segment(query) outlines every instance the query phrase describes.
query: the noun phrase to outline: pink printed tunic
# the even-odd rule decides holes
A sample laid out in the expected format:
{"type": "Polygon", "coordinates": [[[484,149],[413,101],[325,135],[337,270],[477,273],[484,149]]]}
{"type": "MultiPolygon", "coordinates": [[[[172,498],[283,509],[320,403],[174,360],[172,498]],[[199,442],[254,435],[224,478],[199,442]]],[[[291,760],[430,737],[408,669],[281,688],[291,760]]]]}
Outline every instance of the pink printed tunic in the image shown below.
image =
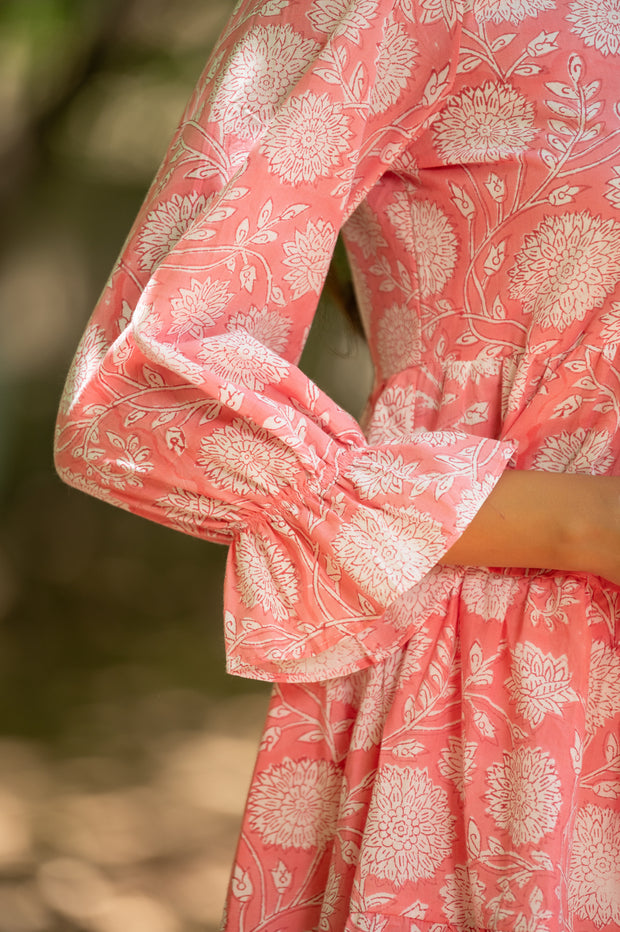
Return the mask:
{"type": "Polygon", "coordinates": [[[230,544],[225,600],[225,633],[230,673],[277,681],[246,809],[224,922],[226,932],[582,932],[620,929],[620,590],[598,578],[584,575],[437,566],[437,562],[471,520],[507,464],[554,472],[617,473],[620,450],[620,0],[302,0],[242,0],[205,70],[75,357],[63,396],[56,443],[57,466],[64,481],[121,507],[197,536],[230,544]],[[296,368],[338,232],[342,227],[377,376],[362,429],[296,368]]]}

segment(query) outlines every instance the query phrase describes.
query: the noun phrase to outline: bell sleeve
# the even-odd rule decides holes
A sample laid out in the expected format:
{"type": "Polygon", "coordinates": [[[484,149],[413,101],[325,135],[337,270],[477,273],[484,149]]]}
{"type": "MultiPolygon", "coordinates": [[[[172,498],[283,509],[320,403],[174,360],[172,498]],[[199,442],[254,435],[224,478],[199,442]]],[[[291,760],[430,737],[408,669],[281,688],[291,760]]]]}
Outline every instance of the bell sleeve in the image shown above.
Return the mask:
{"type": "Polygon", "coordinates": [[[257,679],[305,682],[340,676],[383,659],[410,635],[384,617],[385,608],[423,578],[472,520],[511,456],[511,445],[460,433],[420,432],[405,442],[369,446],[359,425],[296,368],[340,227],[390,165],[423,128],[451,89],[459,25],[448,26],[428,1],[242,0],[206,67],[76,353],[61,401],[55,440],[55,462],[60,478],[77,488],[157,522],[230,547],[225,586],[225,634],[228,672],[257,679]]]}

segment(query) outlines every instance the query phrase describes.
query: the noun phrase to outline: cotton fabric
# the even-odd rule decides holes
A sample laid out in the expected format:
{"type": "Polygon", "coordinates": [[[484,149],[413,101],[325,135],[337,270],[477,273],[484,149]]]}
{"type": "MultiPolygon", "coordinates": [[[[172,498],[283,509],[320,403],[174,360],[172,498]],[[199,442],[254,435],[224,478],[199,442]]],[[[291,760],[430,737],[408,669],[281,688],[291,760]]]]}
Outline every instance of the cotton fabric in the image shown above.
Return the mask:
{"type": "Polygon", "coordinates": [[[619,471],[620,203],[619,112],[620,3],[543,0],[254,0],[242,0],[208,63],[76,354],[61,403],[56,440],[56,465],[64,481],[121,507],[194,535],[230,544],[225,597],[225,632],[229,672],[276,682],[234,865],[224,927],[229,932],[471,932],[587,932],[620,928],[619,588],[590,575],[436,565],[481,506],[509,461],[517,468],[609,474],[619,471]],[[296,368],[339,229],[345,241],[377,374],[362,428],[296,368]]]}

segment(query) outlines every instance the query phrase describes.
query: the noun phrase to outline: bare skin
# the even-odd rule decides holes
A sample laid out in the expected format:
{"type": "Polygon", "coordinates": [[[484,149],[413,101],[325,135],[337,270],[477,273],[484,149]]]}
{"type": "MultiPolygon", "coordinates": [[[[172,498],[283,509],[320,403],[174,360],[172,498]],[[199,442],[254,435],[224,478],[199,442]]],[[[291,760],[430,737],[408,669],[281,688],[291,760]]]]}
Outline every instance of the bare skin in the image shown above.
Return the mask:
{"type": "Polygon", "coordinates": [[[498,481],[493,491],[469,526],[440,562],[444,564],[550,569],[593,573],[620,585],[620,477],[556,474],[531,471],[507,470],[498,481]]]}

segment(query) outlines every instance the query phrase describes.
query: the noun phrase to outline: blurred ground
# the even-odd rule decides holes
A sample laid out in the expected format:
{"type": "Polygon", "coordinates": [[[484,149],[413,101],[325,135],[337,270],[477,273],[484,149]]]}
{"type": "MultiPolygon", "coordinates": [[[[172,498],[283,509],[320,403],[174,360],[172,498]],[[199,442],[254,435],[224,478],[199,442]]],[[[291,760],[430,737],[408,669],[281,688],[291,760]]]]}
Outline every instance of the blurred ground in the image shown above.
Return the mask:
{"type": "MultiPolygon", "coordinates": [[[[0,667],[0,932],[211,932],[217,928],[241,810],[269,689],[225,675],[221,631],[221,587],[225,556],[223,549],[144,522],[64,487],[54,475],[51,459],[53,423],[63,380],[78,339],[207,54],[232,8],[231,0],[4,0],[0,4],[0,667]]],[[[305,370],[352,412],[359,414],[371,374],[366,354],[326,299],[320,309],[303,362],[305,370]]]]}

